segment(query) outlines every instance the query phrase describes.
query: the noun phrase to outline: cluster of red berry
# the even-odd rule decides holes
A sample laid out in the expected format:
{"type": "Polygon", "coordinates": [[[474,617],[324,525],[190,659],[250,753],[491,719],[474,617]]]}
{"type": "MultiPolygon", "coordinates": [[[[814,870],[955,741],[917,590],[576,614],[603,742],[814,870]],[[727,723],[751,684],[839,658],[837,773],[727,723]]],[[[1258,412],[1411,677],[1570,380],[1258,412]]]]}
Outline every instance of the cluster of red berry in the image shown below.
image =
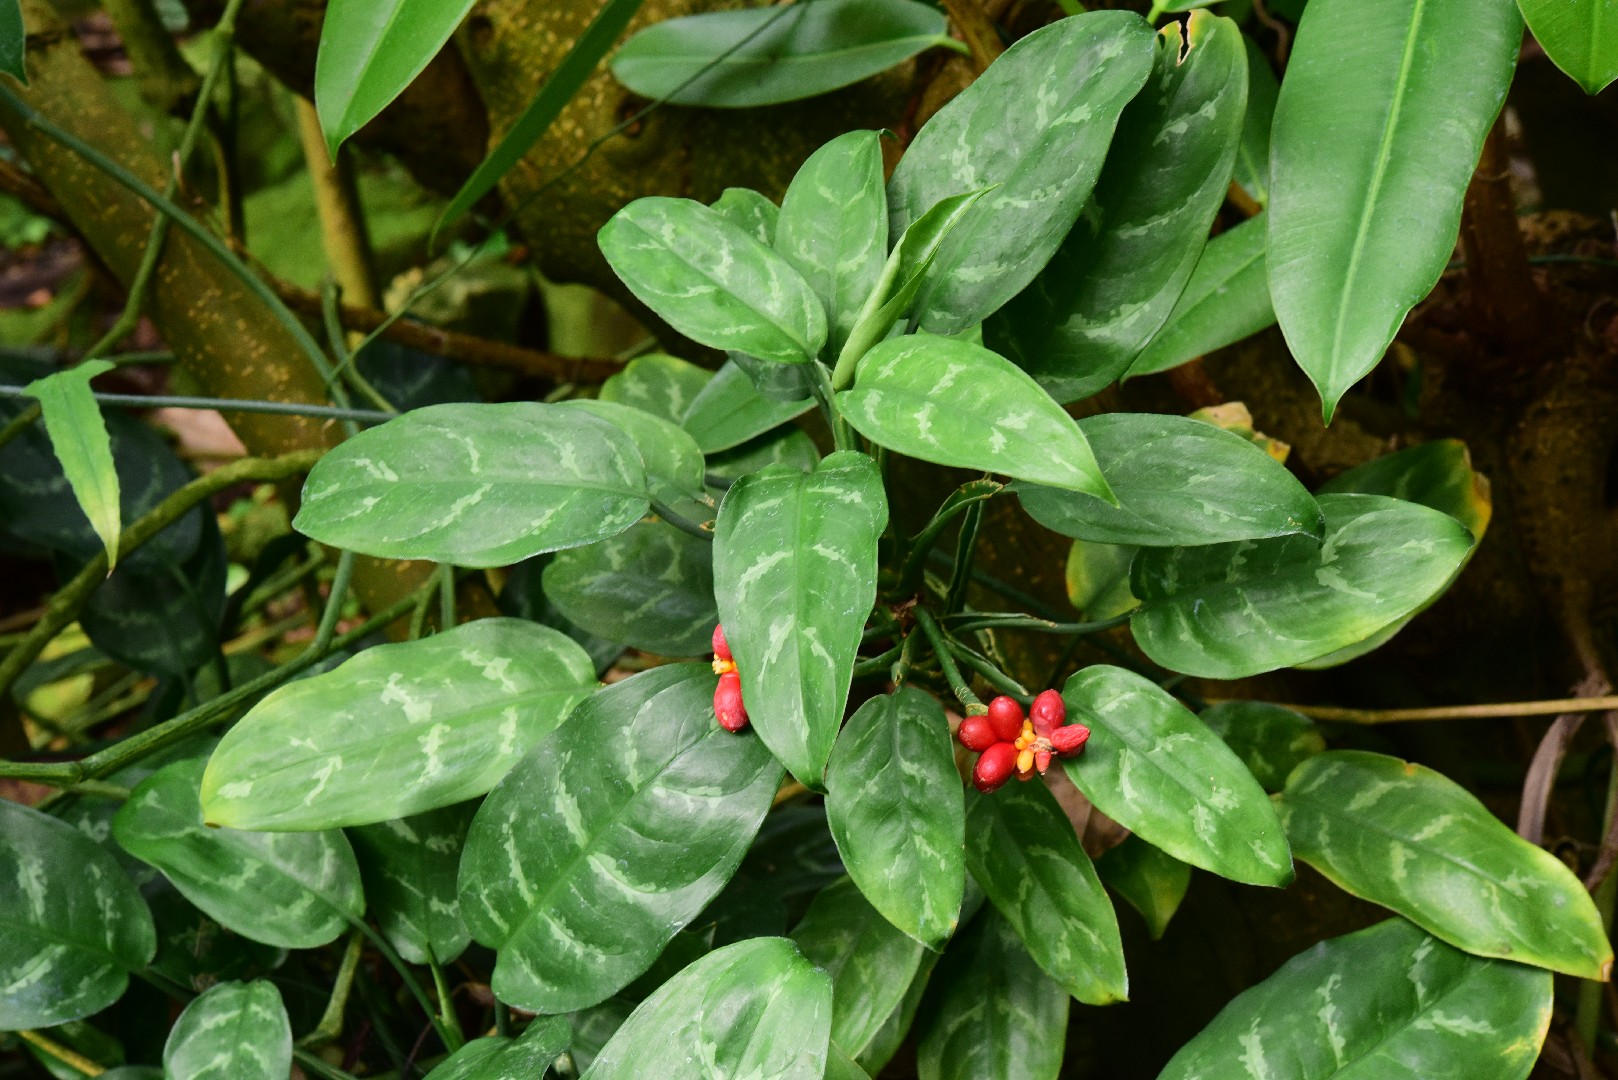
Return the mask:
{"type": "Polygon", "coordinates": [[[985,713],[966,716],[956,733],[963,746],[980,754],[973,771],[973,784],[980,792],[989,793],[1006,783],[1014,773],[1023,782],[1046,772],[1053,755],[1064,757],[1074,756],[1082,750],[1090,734],[1090,729],[1082,724],[1066,725],[1065,703],[1057,691],[1048,689],[1036,696],[1026,719],[1019,703],[1009,696],[998,696],[990,702],[985,713]]]}
{"type": "Polygon", "coordinates": [[[713,671],[720,676],[714,697],[714,712],[720,726],[733,733],[739,732],[748,726],[749,720],[742,698],[742,689],[739,675],[721,625],[716,625],[711,639],[715,658],[712,663],[713,671]]]}

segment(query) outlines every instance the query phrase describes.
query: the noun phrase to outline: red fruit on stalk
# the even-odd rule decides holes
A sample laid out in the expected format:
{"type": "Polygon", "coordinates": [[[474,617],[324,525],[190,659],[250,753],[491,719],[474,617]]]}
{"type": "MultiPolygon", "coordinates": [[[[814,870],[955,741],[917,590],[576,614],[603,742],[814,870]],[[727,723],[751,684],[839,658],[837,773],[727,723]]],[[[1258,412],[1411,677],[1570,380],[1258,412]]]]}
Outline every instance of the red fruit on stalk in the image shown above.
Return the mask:
{"type": "Polygon", "coordinates": [[[1034,698],[1029,713],[1036,735],[1047,737],[1064,724],[1066,719],[1065,703],[1059,692],[1053,689],[1047,689],[1034,698]]]}
{"type": "Polygon", "coordinates": [[[714,709],[717,721],[724,729],[733,733],[739,732],[748,726],[749,720],[742,698],[742,690],[739,674],[735,672],[728,672],[720,677],[714,696],[714,709]]]}
{"type": "Polygon", "coordinates": [[[728,661],[734,659],[727,642],[722,625],[716,624],[712,636],[712,646],[715,656],[721,660],[728,661]]]}
{"type": "Polygon", "coordinates": [[[972,779],[974,785],[980,792],[987,794],[997,789],[1009,780],[1016,767],[1018,752],[1011,742],[997,742],[982,753],[974,767],[972,779]]]}
{"type": "Polygon", "coordinates": [[[998,740],[1009,743],[1015,741],[1022,732],[1024,717],[1022,707],[1015,699],[1004,695],[994,698],[988,705],[987,718],[998,740]]]}
{"type": "Polygon", "coordinates": [[[958,741],[967,749],[977,752],[982,752],[1001,741],[987,715],[978,714],[966,717],[957,730],[958,741]]]}
{"type": "Polygon", "coordinates": [[[1049,740],[1054,751],[1061,756],[1070,756],[1082,750],[1090,735],[1090,729],[1083,724],[1073,724],[1060,727],[1051,733],[1049,740]]]}

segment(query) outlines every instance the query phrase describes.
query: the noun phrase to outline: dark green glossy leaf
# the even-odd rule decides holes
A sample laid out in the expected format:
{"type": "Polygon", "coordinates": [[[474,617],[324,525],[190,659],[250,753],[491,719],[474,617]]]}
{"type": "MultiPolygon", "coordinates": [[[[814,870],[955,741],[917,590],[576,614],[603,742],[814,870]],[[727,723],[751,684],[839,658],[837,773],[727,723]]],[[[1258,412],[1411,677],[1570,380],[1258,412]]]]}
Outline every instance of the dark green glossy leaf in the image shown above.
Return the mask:
{"type": "Polygon", "coordinates": [[[25,28],[20,8],[20,0],[0,0],[0,72],[9,74],[27,84],[25,65],[25,28]]]}
{"type": "Polygon", "coordinates": [[[633,443],[643,462],[648,489],[652,497],[670,505],[698,496],[703,492],[704,454],[692,437],[678,424],[628,404],[582,399],[560,403],[560,407],[584,411],[615,426],[633,443]]]}
{"type": "Polygon", "coordinates": [[[811,966],[788,939],[756,938],[719,949],[696,961],[635,1009],[584,1074],[585,1080],[643,1080],[654,1077],[676,1080],[704,1080],[711,1077],[767,1077],[771,1080],[821,1080],[824,1072],[833,1007],[831,979],[811,966]]]}
{"type": "Polygon", "coordinates": [[[738,479],[772,465],[781,465],[802,472],[812,472],[821,459],[813,440],[801,430],[789,429],[753,439],[737,447],[714,456],[708,461],[708,472],[713,476],[732,479],[738,479]]]}
{"type": "Polygon", "coordinates": [[[533,1012],[564,1012],[603,1002],[648,968],[671,938],[697,915],[734,872],[773,799],[782,773],[758,738],[726,732],[712,718],[713,675],[699,664],[661,666],[607,687],[584,702],[491,792],[474,819],[461,863],[461,911],[475,939],[499,952],[491,986],[501,1000],[533,1012]]]}
{"type": "Polygon", "coordinates": [[[555,557],[553,553],[525,559],[509,569],[504,585],[497,598],[497,605],[501,614],[540,623],[562,631],[579,644],[589,656],[598,675],[604,674],[624,650],[624,646],[588,632],[567,620],[543,592],[543,571],[555,557]]]}
{"type": "Polygon", "coordinates": [[[1159,940],[1184,897],[1190,881],[1192,867],[1133,834],[1121,844],[1108,851],[1096,861],[1096,870],[1103,884],[1124,898],[1145,919],[1151,939],[1159,940]]]}
{"type": "Polygon", "coordinates": [[[1453,439],[1441,439],[1428,442],[1378,458],[1342,474],[1320,487],[1320,493],[1358,493],[1380,495],[1403,499],[1439,510],[1455,518],[1478,540],[1482,539],[1492,515],[1492,499],[1488,479],[1473,469],[1466,443],[1453,439]]]}
{"type": "MultiPolygon", "coordinates": [[[[621,371],[607,379],[600,389],[599,400],[632,406],[680,425],[701,391],[715,374],[687,361],[661,353],[651,353],[632,360],[621,371]]],[[[693,432],[701,444],[701,433],[693,432]]]]}
{"type": "Polygon", "coordinates": [[[1610,0],[1519,0],[1519,6],[1531,32],[1543,47],[1547,56],[1589,94],[1595,95],[1618,78],[1618,12],[1610,0]]]}
{"type": "Polygon", "coordinates": [[[1198,10],[1191,15],[1183,41],[1181,23],[1170,21],[1157,36],[1155,65],[1145,87],[1125,110],[1088,207],[1033,283],[984,324],[985,341],[1031,374],[1059,401],[1075,401],[1094,394],[1121,376],[1169,315],[1193,271],[1228,186],[1246,107],[1246,68],[1241,32],[1232,21],[1198,10]]]}
{"type": "Polygon", "coordinates": [[[1311,719],[1283,706],[1257,701],[1225,701],[1214,705],[1199,714],[1200,719],[1228,745],[1266,791],[1280,791],[1292,769],[1304,760],[1327,749],[1324,737],[1311,719]]]}
{"type": "Polygon", "coordinates": [[[55,1025],[94,1014],[122,997],[130,972],[147,966],[156,952],[156,938],[152,919],[137,890],[109,851],[67,823],[11,801],[0,799],[0,1030],[11,1031],[55,1025]]]}
{"type": "Polygon", "coordinates": [[[1279,83],[1267,57],[1251,38],[1244,38],[1248,75],[1248,94],[1246,111],[1234,168],[1234,180],[1255,204],[1262,208],[1269,198],[1270,155],[1270,136],[1279,88],[1279,83]]]}
{"type": "Polygon", "coordinates": [[[189,1080],[284,1080],[291,1072],[293,1044],[290,1022],[279,990],[270,981],[258,980],[250,983],[226,982],[214,986],[190,1002],[178,1016],[163,1049],[164,1075],[189,1080]]]}
{"type": "Polygon", "coordinates": [[[518,1039],[496,1036],[474,1039],[443,1061],[428,1074],[428,1080],[517,1080],[544,1077],[560,1055],[568,1050],[572,1037],[572,1030],[565,1016],[536,1017],[518,1039]]]}
{"type": "Polygon", "coordinates": [[[593,663],[579,645],[562,632],[521,619],[479,619],[425,639],[371,647],[331,672],[287,684],[264,699],[227,733],[210,760],[201,789],[208,822],[238,828],[300,830],[375,823],[449,805],[485,793],[596,686],[593,663]]]}
{"type": "Polygon", "coordinates": [[[1308,661],[1362,640],[1411,613],[1443,589],[1472,546],[1471,535],[1451,517],[1426,507],[1380,496],[1342,494],[1319,497],[1327,523],[1324,543],[1303,535],[1189,548],[1141,549],[1132,567],[1132,590],[1143,602],[1131,625],[1137,643],[1150,658],[1174,670],[1203,677],[1234,679],[1308,661]]]}
{"type": "Polygon", "coordinates": [[[623,531],[648,511],[647,479],[636,445],[616,427],[578,409],[526,402],[503,404],[449,404],[412,411],[345,441],[319,461],[308,476],[294,528],[324,543],[383,558],[420,558],[466,566],[500,566],[539,553],[591,543],[623,531]]]}
{"type": "Polygon", "coordinates": [[[572,1042],[568,1051],[577,1069],[581,1071],[588,1069],[598,1054],[632,1012],[636,1004],[621,997],[614,997],[596,1006],[569,1014],[568,1020],[572,1030],[572,1042]]]}
{"type": "Polygon", "coordinates": [[[360,874],[350,845],[340,831],[285,833],[250,832],[204,826],[198,794],[205,762],[199,758],[169,764],[139,784],[114,819],[113,836],[126,851],[160,869],[188,900],[226,927],[254,941],[289,948],[314,948],[334,940],[365,911],[360,874]]]}
{"type": "Polygon", "coordinates": [[[287,960],[288,950],[250,940],[228,931],[189,901],[170,881],[152,868],[138,863],[154,880],[141,888],[151,912],[158,936],[158,951],[149,969],[188,989],[201,990],[223,981],[262,978],[279,968],[287,960]]]}
{"type": "Polygon", "coordinates": [[[928,951],[923,956],[919,969],[913,977],[900,1003],[884,1021],[865,1049],[856,1056],[856,1063],[871,1076],[877,1076],[894,1056],[908,1036],[932,973],[940,955],[928,951]]]}
{"type": "Polygon", "coordinates": [[[1320,392],[1327,421],[1344,393],[1379,361],[1410,309],[1430,292],[1451,257],[1459,231],[1463,197],[1487,133],[1504,103],[1521,39],[1522,21],[1514,5],[1466,0],[1315,0],[1303,15],[1276,106],[1272,135],[1268,272],[1275,310],[1293,355],[1320,392]]]}
{"type": "Polygon", "coordinates": [[[871,458],[853,451],[831,454],[811,474],[775,466],[743,478],[730,488],[720,509],[714,544],[715,589],[722,623],[739,670],[747,709],[760,738],[801,783],[820,790],[827,760],[843,719],[854,659],[875,598],[877,566],[876,542],[886,525],[887,505],[879,474],[871,458]]]}
{"type": "MultiPolygon", "coordinates": [[[[953,933],[964,886],[964,803],[946,716],[938,700],[912,687],[870,699],[850,718],[833,749],[826,776],[828,822],[850,876],[871,903],[895,927],[931,948],[938,948],[953,933]]],[[[843,1047],[857,1056],[865,1046],[834,1035],[843,1047]]]]}
{"type": "Polygon", "coordinates": [[[369,907],[384,935],[403,959],[415,964],[449,964],[458,958],[471,938],[459,911],[457,875],[467,830],[476,807],[471,801],[419,814],[356,828],[349,833],[361,867],[369,907]]]}
{"type": "Polygon", "coordinates": [[[750,188],[726,188],[711,205],[713,209],[766,246],[774,246],[781,208],[764,195],[750,188]]]}
{"type": "Polygon", "coordinates": [[[802,802],[785,805],[775,810],[766,818],[742,868],[761,882],[767,892],[789,902],[811,895],[843,876],[845,870],[829,826],[824,805],[802,802]]]}
{"type": "Polygon", "coordinates": [[[108,360],[92,359],[29,384],[24,391],[38,400],[45,429],[64,474],[90,526],[102,542],[110,567],[116,566],[121,528],[119,481],[108,431],[89,384],[91,379],[114,368],[108,360]]]}
{"type": "Polygon", "coordinates": [[[756,389],[744,370],[733,360],[723,365],[705,385],[682,415],[680,423],[692,435],[703,452],[712,453],[730,449],[778,427],[814,406],[812,397],[791,401],[779,401],[764,396],[756,389]]]}
{"type": "Polygon", "coordinates": [[[1106,1004],[1127,999],[1127,977],[1115,912],[1071,824],[1043,783],[1019,783],[971,800],[967,813],[967,866],[996,909],[1008,920],[1039,966],[1070,995],[1087,1004],[1106,1004]]]}
{"type": "Polygon", "coordinates": [[[1209,241],[1167,321],[1128,369],[1129,378],[1162,371],[1241,340],[1275,323],[1275,314],[1270,295],[1265,256],[1266,218],[1262,213],[1209,241]]]}
{"type": "Polygon", "coordinates": [[[705,652],[718,616],[713,593],[712,544],[660,522],[642,522],[616,537],[588,547],[558,553],[544,571],[545,591],[562,615],[587,631],[629,646],[667,656],[694,656],[705,652]]]}
{"type": "Polygon", "coordinates": [[[750,107],[798,100],[850,85],[945,41],[945,20],[938,10],[913,0],[819,0],[787,11],[768,7],[706,13],[658,22],[635,34],[612,60],[612,73],[628,88],[645,98],[706,107],[750,107]]]}
{"type": "Polygon", "coordinates": [[[1293,771],[1277,803],[1296,854],[1347,891],[1392,909],[1441,939],[1476,955],[1499,957],[1591,979],[1608,979],[1614,955],[1591,897],[1564,862],[1516,835],[1471,794],[1434,770],[1388,756],[1359,751],[1329,751],[1306,760],[1293,771]]]}
{"type": "Polygon", "coordinates": [[[1429,936],[1402,919],[1391,919],[1359,932],[1322,942],[1290,960],[1271,977],[1237,997],[1167,1065],[1158,1080],[1211,1080],[1218,1078],[1321,1080],[1375,1077],[1384,1080],[1524,1080],[1534,1065],[1551,1018],[1552,982],[1550,975],[1524,966],[1472,957],[1429,936]]]}

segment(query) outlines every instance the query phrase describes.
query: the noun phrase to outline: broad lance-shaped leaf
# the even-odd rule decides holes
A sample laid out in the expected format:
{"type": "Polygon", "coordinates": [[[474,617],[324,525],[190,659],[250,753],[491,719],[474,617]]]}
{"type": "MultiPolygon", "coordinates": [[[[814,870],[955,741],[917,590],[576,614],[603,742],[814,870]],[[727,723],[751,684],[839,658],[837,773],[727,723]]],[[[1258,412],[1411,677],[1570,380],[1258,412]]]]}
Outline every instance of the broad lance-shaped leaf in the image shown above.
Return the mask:
{"type": "Polygon", "coordinates": [[[107,360],[90,360],[29,384],[24,391],[38,400],[45,428],[64,474],[80,506],[107,553],[109,569],[116,566],[121,528],[119,477],[114,462],[108,430],[89,385],[90,380],[115,366],[107,360]]]}
{"type": "Polygon", "coordinates": [[[1023,289],[1055,251],[1077,219],[1095,183],[1121,111],[1145,83],[1153,61],[1153,35],[1144,20],[1129,11],[1099,11],[1064,19],[1022,38],[922,127],[894,172],[887,191],[894,232],[900,232],[944,198],[998,185],[948,237],[915,307],[922,329],[939,334],[956,333],[978,323],[1023,289]]]}
{"type": "Polygon", "coordinates": [[[497,567],[537,554],[590,543],[623,532],[649,508],[646,474],[634,443],[613,425],[581,410],[521,401],[504,404],[448,404],[414,410],[345,441],[321,459],[309,473],[294,528],[323,543],[382,558],[428,559],[460,566],[497,567]]]}
{"type": "Polygon", "coordinates": [[[286,948],[314,948],[334,940],[365,912],[360,871],[348,841],[339,829],[322,832],[252,832],[204,826],[198,794],[205,762],[199,758],[173,762],[139,783],[113,820],[113,836],[127,852],[161,870],[186,898],[222,925],[254,941],[286,948]]]}
{"type": "Polygon", "coordinates": [[[47,1027],[92,1015],[117,1001],[125,991],[130,971],[142,969],[153,960],[157,945],[153,920],[141,895],[110,852],[66,822],[8,800],[0,799],[0,1030],[11,1031],[47,1027]]]}
{"type": "Polygon", "coordinates": [[[469,944],[470,935],[458,907],[458,866],[476,803],[466,802],[420,814],[356,828],[349,832],[362,872],[369,907],[384,935],[404,959],[415,964],[451,964],[469,944]]]}
{"type": "Polygon", "coordinates": [[[635,446],[643,462],[649,495],[671,506],[683,499],[699,496],[703,492],[704,467],[703,452],[689,433],[677,424],[629,405],[592,400],[576,400],[559,403],[562,408],[584,411],[617,427],[635,446]]]}
{"type": "Polygon", "coordinates": [[[171,1030],[163,1050],[164,1076],[192,1080],[285,1080],[291,1070],[293,1046],[290,1021],[279,990],[269,981],[259,979],[250,983],[224,982],[212,987],[186,1005],[171,1030]]]}
{"type": "MultiPolygon", "coordinates": [[[[869,699],[849,720],[834,746],[826,775],[827,820],[849,874],[869,901],[893,926],[933,949],[939,947],[953,933],[964,890],[964,806],[947,719],[936,698],[910,687],[869,699]]],[[[863,1049],[838,1040],[845,1049],[856,1055],[863,1049]]]]}
{"type": "Polygon", "coordinates": [[[661,522],[641,522],[620,535],[594,545],[557,554],[544,570],[544,591],[562,615],[585,630],[621,644],[667,656],[693,656],[710,651],[708,645],[718,615],[713,593],[712,544],[661,522]]]}
{"type": "Polygon", "coordinates": [[[755,437],[778,427],[815,406],[812,398],[789,401],[778,401],[761,395],[736,361],[729,361],[714,374],[681,415],[679,422],[692,436],[703,453],[712,453],[733,448],[755,437]]]}
{"type": "Polygon", "coordinates": [[[1279,82],[1269,60],[1253,39],[1243,36],[1247,61],[1248,83],[1247,104],[1240,141],[1234,165],[1234,181],[1259,208],[1268,204],[1270,180],[1270,144],[1274,113],[1279,91],[1279,82]]]}
{"type": "MultiPolygon", "coordinates": [[[[856,1063],[870,1076],[877,1077],[898,1051],[909,1034],[940,954],[928,952],[924,954],[920,967],[900,1003],[884,1021],[864,1051],[856,1056],[856,1063]]],[[[971,914],[978,909],[974,905],[971,914]]]]}
{"type": "Polygon", "coordinates": [[[887,505],[879,473],[870,457],[851,451],[832,454],[808,475],[787,467],[771,467],[742,478],[730,488],[720,508],[714,543],[715,590],[721,619],[741,677],[745,704],[759,737],[801,783],[818,790],[844,714],[854,659],[876,595],[877,541],[887,522],[887,505]]]}
{"type": "Polygon", "coordinates": [[[748,188],[726,188],[718,199],[710,204],[715,211],[765,245],[773,248],[781,210],[779,206],[761,193],[748,188]]]}
{"type": "Polygon", "coordinates": [[[1319,507],[1300,482],[1277,461],[1246,439],[1198,420],[1175,416],[1140,413],[1109,413],[1084,418],[1077,422],[1117,499],[1117,507],[1083,492],[1025,485],[1015,488],[1024,507],[1035,520],[1058,533],[1097,543],[1146,546],[1200,545],[1299,533],[1318,537],[1324,525],[1319,507]]]}
{"type": "Polygon", "coordinates": [[[1326,519],[1325,541],[1295,536],[1186,548],[1142,548],[1132,564],[1132,592],[1143,601],[1130,626],[1137,642],[1151,659],[1176,671],[1208,678],[1235,679],[1308,661],[1364,639],[1419,608],[1443,589],[1472,546],[1471,535],[1453,518],[1426,507],[1381,496],[1340,494],[1317,499],[1326,519]]]}
{"type": "Polygon", "coordinates": [[[1086,439],[1076,423],[1033,379],[1000,356],[968,341],[922,334],[894,337],[869,350],[859,363],[853,388],[835,396],[840,414],[862,434],[882,446],[924,461],[1003,474],[1011,477],[1087,493],[1110,502],[1114,499],[1086,439]]]}
{"type": "Polygon", "coordinates": [[[638,198],[615,215],[599,232],[598,243],[610,266],[633,294],[676,329],[700,344],[779,363],[803,363],[815,357],[828,336],[825,312],[811,287],[785,259],[714,210],[691,200],[663,197],[638,198]]]}
{"type": "Polygon", "coordinates": [[[1038,277],[984,326],[985,341],[1034,376],[1059,401],[1075,401],[1094,394],[1121,376],[1173,309],[1192,272],[1228,186],[1246,109],[1247,83],[1242,34],[1233,21],[1196,10],[1185,27],[1171,20],[1157,36],[1155,65],[1146,86],[1125,109],[1089,205],[1038,277]]]}
{"type": "Polygon", "coordinates": [[[507,1080],[511,1078],[544,1077],[561,1054],[568,1050],[573,1034],[567,1018],[558,1016],[536,1017],[518,1038],[495,1036],[474,1039],[444,1060],[428,1074],[428,1080],[507,1080]]]}
{"type": "Polygon", "coordinates": [[[1618,5],[1611,0],[1517,0],[1530,30],[1549,58],[1591,95],[1596,95],[1618,78],[1618,5]]]}
{"type": "Polygon", "coordinates": [[[993,905],[1009,922],[1040,967],[1074,997],[1088,1004],[1102,1005],[1127,999],[1127,976],[1115,912],[1066,815],[1043,783],[1015,784],[987,796],[972,798],[968,809],[966,853],[968,868],[993,905]]]}
{"type": "Polygon", "coordinates": [[[1069,777],[1099,810],[1170,855],[1230,879],[1250,884],[1284,886],[1293,878],[1286,837],[1268,797],[1234,753],[1192,713],[1153,682],[1121,668],[1094,664],[1070,678],[1062,690],[1070,718],[1090,726],[1092,733],[1082,755],[1062,760],[1069,777]]]}
{"type": "Polygon", "coordinates": [[[1320,393],[1327,422],[1344,393],[1379,362],[1408,312],[1430,292],[1447,264],[1458,237],[1463,198],[1487,133],[1504,103],[1521,39],[1522,21],[1513,4],[1463,0],[1314,0],[1303,15],[1276,106],[1272,135],[1268,273],[1275,310],[1291,351],[1320,393]]]}
{"type": "Polygon", "coordinates": [[[1171,1060],[1157,1080],[1210,1080],[1229,1077],[1325,1080],[1375,1077],[1379,1080],[1524,1080],[1538,1056],[1552,1015],[1552,977],[1547,973],[1516,964],[1477,958],[1444,944],[1402,919],[1392,919],[1355,933],[1325,941],[1292,958],[1272,976],[1238,996],[1171,1060]]]}
{"type": "Polygon", "coordinates": [[[1304,760],[1326,750],[1326,742],[1320,730],[1310,718],[1284,706],[1256,701],[1223,701],[1199,713],[1199,719],[1228,745],[1266,791],[1280,791],[1293,769],[1304,760]]]}
{"type": "Polygon", "coordinates": [[[1143,917],[1152,940],[1160,939],[1185,896],[1190,883],[1191,867],[1136,835],[1131,835],[1121,844],[1109,850],[1096,861],[1096,870],[1102,882],[1124,899],[1143,917]]]}
{"type": "Polygon", "coordinates": [[[208,763],[200,797],[209,823],[235,828],[290,830],[324,829],[384,821],[456,803],[486,792],[596,686],[593,663],[583,648],[562,632],[523,619],[480,619],[419,641],[373,646],[329,673],[288,683],[265,698],[224,736],[208,763]]]}
{"type": "Polygon", "coordinates": [[[500,1000],[531,1011],[553,1014],[594,1005],[626,986],[655,960],[674,934],[696,917],[733,874],[770,806],[782,772],[758,738],[726,732],[713,719],[714,676],[701,664],[660,666],[610,686],[585,701],[490,793],[473,821],[460,867],[461,912],[476,940],[499,951],[491,985],[500,1000]]]}
{"type": "MultiPolygon", "coordinates": [[[[651,353],[636,358],[604,382],[599,393],[599,400],[628,405],[683,426],[683,419],[706,384],[714,377],[714,373],[682,359],[662,353],[651,353]]],[[[693,431],[700,444],[701,436],[693,431]]]]}
{"type": "Polygon", "coordinates": [[[1515,834],[1464,788],[1429,768],[1388,756],[1360,751],[1329,751],[1306,760],[1293,771],[1278,801],[1281,817],[1296,855],[1347,891],[1398,912],[1432,934],[1475,955],[1500,957],[1589,979],[1607,980],[1614,956],[1591,896],[1563,862],[1515,834]]]}

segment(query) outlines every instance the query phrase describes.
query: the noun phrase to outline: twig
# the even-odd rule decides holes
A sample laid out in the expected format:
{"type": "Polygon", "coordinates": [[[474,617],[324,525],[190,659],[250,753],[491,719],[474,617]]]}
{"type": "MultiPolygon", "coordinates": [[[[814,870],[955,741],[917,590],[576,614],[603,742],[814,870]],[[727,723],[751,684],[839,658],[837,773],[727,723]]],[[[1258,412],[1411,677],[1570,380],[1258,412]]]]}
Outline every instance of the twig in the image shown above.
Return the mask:
{"type": "Polygon", "coordinates": [[[90,1077],[100,1076],[107,1071],[104,1067],[34,1030],[21,1030],[16,1033],[20,1039],[51,1058],[90,1077]]]}
{"type": "MultiPolygon", "coordinates": [[[[162,395],[140,395],[93,392],[94,399],[102,404],[151,409],[162,408],[201,409],[231,412],[290,415],[378,424],[391,419],[394,414],[371,410],[277,401],[162,395]]],[[[19,398],[28,396],[22,388],[0,385],[0,397],[19,398]]],[[[4,439],[4,431],[0,431],[0,440],[4,439]]]]}
{"type": "Polygon", "coordinates": [[[971,690],[962,677],[946,640],[930,612],[919,605],[912,609],[915,620],[929,642],[947,682],[962,705],[970,709],[975,706],[981,711],[984,704],[971,690]]]}
{"type": "MultiPolygon", "coordinates": [[[[1618,696],[1606,696],[1502,703],[1377,710],[1315,705],[1285,704],[1280,706],[1316,719],[1364,725],[1401,722],[1504,718],[1595,712],[1618,709],[1618,696]]],[[[1210,703],[1236,699],[1207,698],[1210,703]]]]}

